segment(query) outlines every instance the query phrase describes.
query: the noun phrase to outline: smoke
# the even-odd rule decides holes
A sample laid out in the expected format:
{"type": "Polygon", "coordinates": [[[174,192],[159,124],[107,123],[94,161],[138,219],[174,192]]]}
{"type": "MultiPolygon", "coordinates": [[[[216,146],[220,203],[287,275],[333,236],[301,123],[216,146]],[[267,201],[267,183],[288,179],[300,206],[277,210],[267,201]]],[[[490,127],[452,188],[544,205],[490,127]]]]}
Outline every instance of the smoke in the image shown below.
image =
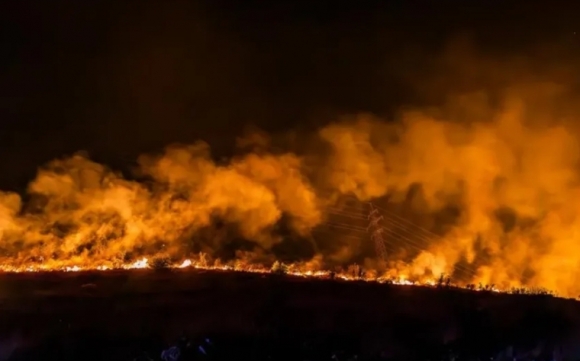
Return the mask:
{"type": "Polygon", "coordinates": [[[575,128],[556,121],[543,122],[526,110],[526,100],[510,95],[490,120],[482,122],[471,122],[458,119],[434,117],[428,113],[411,112],[403,114],[399,123],[386,125],[374,119],[362,118],[354,122],[333,125],[322,130],[320,135],[332,144],[334,151],[326,169],[330,183],[340,192],[354,194],[363,201],[389,194],[392,202],[406,202],[418,214],[427,214],[432,219],[450,206],[460,209],[459,217],[441,222],[451,222],[445,233],[435,239],[408,264],[397,266],[399,271],[417,277],[443,273],[453,274],[458,265],[476,267],[475,279],[485,283],[494,283],[506,286],[532,285],[549,287],[567,293],[577,292],[576,280],[580,258],[577,243],[579,208],[575,200],[580,191],[578,173],[579,147],[575,128]],[[413,197],[409,199],[410,189],[420,189],[413,197]]]}
{"type": "Polygon", "coordinates": [[[320,222],[322,215],[315,192],[301,172],[300,158],[292,154],[273,155],[252,153],[232,159],[228,164],[220,165],[211,160],[209,148],[204,142],[191,145],[168,147],[162,156],[143,156],[140,160],[140,173],[148,177],[150,181],[141,183],[126,180],[106,167],[91,161],[84,155],[79,154],[67,159],[56,160],[43,167],[28,188],[31,199],[27,209],[21,209],[20,198],[15,194],[2,194],[0,211],[1,215],[2,247],[6,256],[19,258],[17,262],[41,260],[96,262],[122,259],[128,254],[135,255],[162,252],[177,256],[193,242],[200,231],[220,221],[234,226],[240,236],[267,250],[280,240],[272,231],[284,213],[291,230],[298,235],[305,235],[320,222]]]}
{"type": "Polygon", "coordinates": [[[450,89],[444,101],[437,106],[405,108],[392,120],[369,114],[352,115],[328,125],[311,134],[292,134],[292,142],[276,143],[270,135],[255,129],[237,140],[238,155],[219,162],[212,158],[210,146],[202,142],[167,147],[163,153],[139,157],[138,181],[130,180],[81,153],[44,165],[29,185],[25,202],[18,194],[0,192],[0,248],[3,264],[89,265],[131,261],[140,256],[164,255],[178,259],[200,250],[216,256],[224,249],[238,246],[238,256],[274,261],[290,248],[280,246],[287,243],[296,245],[294,251],[310,255],[302,260],[322,268],[362,261],[379,272],[419,279],[437,277],[442,273],[454,275],[465,282],[493,283],[501,287],[545,287],[567,295],[578,295],[580,288],[576,282],[580,267],[580,186],[578,128],[574,122],[578,115],[573,84],[564,66],[540,74],[521,69],[532,67],[513,60],[502,62],[478,59],[452,50],[437,60],[449,70],[474,79],[461,81],[461,86],[441,85],[442,76],[421,80],[426,93],[450,89]],[[357,224],[349,224],[354,211],[344,208],[344,200],[351,195],[361,202],[371,201],[421,227],[430,235],[410,248],[405,237],[391,233],[387,240],[392,251],[386,265],[377,264],[369,238],[353,236],[350,231],[365,230],[364,214],[357,224]],[[333,222],[342,226],[344,232],[321,235],[320,230],[333,222]],[[312,252],[298,251],[306,239],[312,252]],[[287,146],[308,139],[309,146],[287,146]],[[466,82],[480,87],[465,87],[466,82]]]}

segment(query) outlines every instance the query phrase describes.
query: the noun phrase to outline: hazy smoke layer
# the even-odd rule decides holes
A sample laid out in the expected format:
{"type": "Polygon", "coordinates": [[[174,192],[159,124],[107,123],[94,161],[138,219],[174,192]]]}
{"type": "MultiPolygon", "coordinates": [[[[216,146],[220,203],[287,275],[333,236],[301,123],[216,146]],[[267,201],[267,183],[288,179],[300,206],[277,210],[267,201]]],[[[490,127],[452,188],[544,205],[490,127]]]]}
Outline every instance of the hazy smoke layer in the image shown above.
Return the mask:
{"type": "MultiPolygon", "coordinates": [[[[576,104],[567,87],[530,78],[514,87],[500,85],[501,91],[467,91],[451,94],[443,107],[403,111],[395,121],[362,114],[326,126],[313,135],[303,135],[314,145],[280,151],[265,133],[256,132],[239,139],[240,155],[220,164],[212,159],[209,144],[172,145],[159,155],[145,155],[140,158],[139,181],[131,181],[80,154],[54,161],[41,168],[29,187],[24,203],[18,194],[0,192],[0,248],[4,263],[89,264],[132,260],[141,255],[163,255],[179,259],[199,250],[217,257],[239,253],[266,262],[289,254],[330,267],[361,261],[382,272],[417,278],[453,274],[467,282],[493,283],[499,286],[542,286],[567,295],[579,295],[580,235],[580,183],[578,134],[576,104]],[[329,209],[345,212],[341,205],[346,195],[353,195],[361,201],[372,201],[435,234],[420,245],[408,248],[404,238],[392,236],[390,258],[386,265],[378,263],[368,237],[349,237],[348,231],[334,237],[315,232],[334,218],[329,209]]],[[[485,65],[486,73],[505,79],[492,71],[485,65]]],[[[353,229],[367,227],[365,219],[353,229]]],[[[340,222],[348,229],[347,219],[340,222]]]]}

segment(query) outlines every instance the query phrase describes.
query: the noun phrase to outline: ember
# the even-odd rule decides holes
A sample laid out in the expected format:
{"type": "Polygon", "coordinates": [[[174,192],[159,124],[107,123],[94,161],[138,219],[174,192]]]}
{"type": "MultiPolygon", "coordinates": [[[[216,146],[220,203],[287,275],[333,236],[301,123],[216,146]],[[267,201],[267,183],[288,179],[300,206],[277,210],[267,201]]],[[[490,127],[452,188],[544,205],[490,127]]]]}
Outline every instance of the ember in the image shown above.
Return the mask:
{"type": "MultiPolygon", "coordinates": [[[[217,259],[212,266],[207,263],[206,255],[202,254],[198,260],[188,259],[170,264],[167,268],[178,269],[185,269],[189,268],[201,270],[228,271],[269,274],[267,273],[282,273],[288,276],[307,278],[338,279],[345,281],[358,281],[382,283],[407,286],[442,287],[441,283],[430,279],[422,281],[412,281],[403,276],[396,278],[386,276],[378,277],[372,277],[346,271],[339,272],[333,271],[307,269],[308,265],[295,264],[285,265],[278,262],[270,268],[259,264],[245,265],[238,263],[224,264],[217,259]]],[[[130,270],[151,268],[147,258],[143,258],[134,262],[125,264],[118,264],[96,265],[91,267],[71,266],[58,266],[48,267],[44,265],[33,266],[29,265],[20,267],[0,265],[0,271],[7,273],[42,272],[69,272],[100,271],[104,272],[116,270],[130,270]]],[[[501,290],[492,285],[480,285],[476,288],[471,285],[452,284],[448,281],[444,286],[449,287],[464,288],[468,290],[522,294],[547,294],[554,295],[553,293],[542,289],[532,289],[518,288],[501,290]]]]}
{"type": "Polygon", "coordinates": [[[268,273],[276,260],[282,262],[275,272],[302,277],[326,277],[337,268],[334,278],[395,283],[405,285],[436,285],[441,273],[452,277],[455,286],[480,285],[477,289],[492,291],[546,287],[568,298],[580,294],[577,278],[579,254],[575,202],[566,202],[580,195],[580,174],[577,170],[576,133],[565,127],[530,126],[524,116],[524,100],[514,103],[508,100],[491,121],[460,126],[456,121],[436,119],[418,112],[403,114],[404,122],[392,124],[367,116],[328,125],[317,132],[317,139],[327,145],[329,153],[304,156],[291,152],[247,152],[223,162],[214,161],[207,143],[168,147],[162,155],[142,155],[138,174],[148,182],[128,180],[112,170],[81,155],[55,160],[40,169],[27,190],[26,203],[18,194],[0,191],[0,269],[6,272],[37,272],[190,267],[268,273]],[[189,257],[201,251],[224,263],[189,257]],[[350,271],[343,268],[357,263],[350,271]],[[395,144],[385,139],[399,139],[395,144]]]}

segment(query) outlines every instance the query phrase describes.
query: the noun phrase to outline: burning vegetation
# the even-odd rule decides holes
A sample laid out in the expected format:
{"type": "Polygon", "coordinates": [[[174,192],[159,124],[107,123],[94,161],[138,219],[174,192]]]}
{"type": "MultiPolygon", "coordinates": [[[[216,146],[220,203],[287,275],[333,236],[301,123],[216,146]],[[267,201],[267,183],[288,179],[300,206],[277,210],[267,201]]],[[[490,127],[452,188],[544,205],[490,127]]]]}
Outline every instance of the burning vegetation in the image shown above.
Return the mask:
{"type": "Polygon", "coordinates": [[[260,132],[240,139],[238,155],[224,163],[213,160],[207,143],[169,146],[163,154],[141,156],[137,173],[130,179],[80,154],[52,161],[40,169],[23,197],[10,191],[0,193],[0,269],[6,272],[105,270],[114,269],[186,267],[270,272],[273,264],[276,272],[302,276],[376,280],[382,282],[451,285],[451,281],[437,281],[441,274],[448,274],[455,284],[474,289],[522,291],[544,287],[566,296],[578,296],[580,289],[577,281],[580,259],[580,226],[578,201],[580,194],[578,131],[567,112],[555,111],[550,101],[564,97],[567,91],[556,86],[533,84],[524,89],[509,89],[498,106],[479,93],[450,100],[450,106],[402,113],[398,119],[386,121],[366,114],[335,122],[310,135],[266,135],[260,132]],[[343,271],[347,266],[359,263],[364,272],[343,271]],[[367,202],[373,202],[378,208],[370,209],[367,202]]]}

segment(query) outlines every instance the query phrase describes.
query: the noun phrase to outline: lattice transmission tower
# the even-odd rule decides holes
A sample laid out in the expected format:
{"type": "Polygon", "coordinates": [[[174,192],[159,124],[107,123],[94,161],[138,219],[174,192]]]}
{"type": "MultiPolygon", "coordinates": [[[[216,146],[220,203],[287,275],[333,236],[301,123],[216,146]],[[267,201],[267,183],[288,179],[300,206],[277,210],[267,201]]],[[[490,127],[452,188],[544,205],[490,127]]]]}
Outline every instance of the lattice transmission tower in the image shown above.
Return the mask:
{"type": "Polygon", "coordinates": [[[377,208],[374,207],[372,203],[370,203],[370,212],[368,216],[369,222],[367,229],[370,234],[371,240],[374,242],[377,255],[380,261],[386,261],[387,256],[385,236],[385,229],[382,225],[383,216],[380,213],[377,208]]]}

